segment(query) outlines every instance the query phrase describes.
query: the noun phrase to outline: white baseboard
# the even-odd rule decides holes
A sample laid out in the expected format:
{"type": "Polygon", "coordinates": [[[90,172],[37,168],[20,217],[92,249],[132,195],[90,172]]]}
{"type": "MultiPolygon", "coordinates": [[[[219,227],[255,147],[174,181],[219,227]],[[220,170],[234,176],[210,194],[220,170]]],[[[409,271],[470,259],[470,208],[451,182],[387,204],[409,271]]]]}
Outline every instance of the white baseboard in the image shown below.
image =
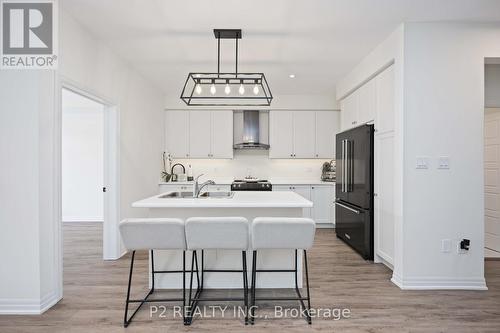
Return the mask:
{"type": "Polygon", "coordinates": [[[325,229],[323,228],[329,229],[333,229],[335,228],[335,224],[331,223],[317,223],[316,226],[317,229],[325,229]]]}
{"type": "Polygon", "coordinates": [[[401,289],[404,290],[488,290],[486,283],[484,278],[474,278],[466,279],[430,277],[428,278],[423,277],[413,278],[402,278],[394,272],[391,281],[401,289]]]}
{"type": "Polygon", "coordinates": [[[0,299],[0,315],[39,315],[43,313],[60,301],[61,297],[58,297],[55,292],[47,295],[41,299],[0,299]]]}
{"type": "Polygon", "coordinates": [[[62,219],[63,222],[100,222],[102,223],[104,219],[103,216],[90,216],[86,217],[76,216],[63,216],[62,219]]]}

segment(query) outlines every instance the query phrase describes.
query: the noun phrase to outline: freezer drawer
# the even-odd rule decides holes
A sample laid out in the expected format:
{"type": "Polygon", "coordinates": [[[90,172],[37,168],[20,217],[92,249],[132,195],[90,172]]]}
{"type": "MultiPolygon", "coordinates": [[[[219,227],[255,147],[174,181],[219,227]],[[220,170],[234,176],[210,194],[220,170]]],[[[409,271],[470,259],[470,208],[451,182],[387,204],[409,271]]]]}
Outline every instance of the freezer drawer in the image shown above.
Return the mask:
{"type": "Polygon", "coordinates": [[[373,260],[373,217],[370,213],[370,210],[362,209],[341,201],[335,201],[336,207],[335,211],[336,217],[336,231],[337,237],[341,239],[361,255],[365,260],[373,260]]]}

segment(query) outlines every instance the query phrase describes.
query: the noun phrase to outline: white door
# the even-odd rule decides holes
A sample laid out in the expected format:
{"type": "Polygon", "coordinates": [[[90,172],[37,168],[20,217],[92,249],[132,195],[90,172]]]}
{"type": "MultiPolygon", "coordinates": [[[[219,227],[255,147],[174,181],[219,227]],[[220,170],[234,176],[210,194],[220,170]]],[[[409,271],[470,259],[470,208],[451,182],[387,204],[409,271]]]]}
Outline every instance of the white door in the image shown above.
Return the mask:
{"type": "Polygon", "coordinates": [[[211,112],[203,110],[197,110],[195,111],[189,111],[189,158],[211,158],[211,112]]]}
{"type": "Polygon", "coordinates": [[[377,92],[376,80],[372,79],[359,88],[358,95],[358,106],[357,121],[356,126],[364,123],[373,122],[375,119],[376,112],[377,92]]]}
{"type": "Polygon", "coordinates": [[[315,111],[294,111],[294,127],[294,149],[293,158],[313,158],[315,155],[315,111]]]}
{"type": "Polygon", "coordinates": [[[500,162],[499,158],[500,154],[500,108],[494,109],[487,109],[485,113],[484,137],[484,172],[485,194],[485,247],[490,250],[500,252],[500,162]]]}
{"type": "Polygon", "coordinates": [[[375,151],[374,172],[374,190],[375,194],[374,201],[374,217],[375,239],[375,249],[376,255],[380,257],[390,264],[394,265],[394,230],[395,226],[394,207],[394,136],[394,132],[389,132],[384,134],[379,134],[375,136],[374,151],[375,151]]]}
{"type": "Polygon", "coordinates": [[[377,83],[377,97],[376,118],[376,122],[375,124],[377,133],[383,133],[389,131],[394,130],[394,119],[395,115],[394,110],[394,66],[392,65],[381,73],[375,78],[377,83]]]}
{"type": "Polygon", "coordinates": [[[331,208],[333,205],[333,201],[331,201],[332,192],[333,188],[330,186],[311,186],[311,200],[314,205],[312,209],[311,217],[315,220],[316,223],[332,223],[331,214],[331,208]]]}
{"type": "Polygon", "coordinates": [[[357,117],[358,103],[357,96],[357,90],[350,95],[345,98],[341,101],[341,130],[343,131],[351,128],[355,126],[355,120],[357,117]]]}
{"type": "Polygon", "coordinates": [[[165,145],[167,152],[171,154],[175,158],[184,158],[189,157],[189,111],[167,111],[165,119],[166,119],[165,130],[166,130],[165,137],[166,141],[165,145]]]}
{"type": "Polygon", "coordinates": [[[211,152],[212,158],[233,158],[233,111],[212,111],[211,120],[212,125],[211,128],[211,152]]]}
{"type": "Polygon", "coordinates": [[[269,158],[293,158],[293,111],[270,111],[270,145],[269,158]]]}
{"type": "Polygon", "coordinates": [[[315,158],[335,159],[335,135],[340,131],[339,116],[339,111],[316,111],[315,142],[315,158]]]}

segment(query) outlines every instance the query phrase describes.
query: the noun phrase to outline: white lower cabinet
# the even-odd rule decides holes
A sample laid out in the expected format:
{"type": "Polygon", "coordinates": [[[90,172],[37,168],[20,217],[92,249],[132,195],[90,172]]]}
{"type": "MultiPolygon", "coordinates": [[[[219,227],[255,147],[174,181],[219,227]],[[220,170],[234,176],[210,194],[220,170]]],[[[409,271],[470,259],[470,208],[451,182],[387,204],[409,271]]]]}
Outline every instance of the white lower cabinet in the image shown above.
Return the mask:
{"type": "Polygon", "coordinates": [[[318,225],[322,225],[331,224],[328,226],[333,226],[335,222],[334,199],[335,191],[335,187],[330,185],[277,185],[273,186],[273,191],[292,191],[313,202],[313,208],[304,208],[304,217],[308,217],[314,219],[318,225]]]}
{"type": "Polygon", "coordinates": [[[318,224],[325,223],[334,223],[334,187],[328,186],[315,185],[311,187],[311,200],[314,204],[312,211],[312,217],[318,224]]]}

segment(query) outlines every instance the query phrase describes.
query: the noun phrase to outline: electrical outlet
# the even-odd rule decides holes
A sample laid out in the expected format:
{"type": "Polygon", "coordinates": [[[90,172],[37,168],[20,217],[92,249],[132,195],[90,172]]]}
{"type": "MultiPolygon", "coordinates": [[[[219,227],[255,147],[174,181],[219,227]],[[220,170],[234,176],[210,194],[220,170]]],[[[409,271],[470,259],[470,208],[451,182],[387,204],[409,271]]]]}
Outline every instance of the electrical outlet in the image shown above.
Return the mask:
{"type": "Polygon", "coordinates": [[[470,248],[470,240],[466,239],[462,239],[457,242],[457,253],[460,254],[466,254],[469,252],[470,248]]]}
{"type": "Polygon", "coordinates": [[[449,239],[443,239],[442,241],[441,248],[441,252],[443,253],[447,253],[451,252],[451,240],[449,239]]]}
{"type": "Polygon", "coordinates": [[[440,156],[438,159],[438,169],[450,169],[450,160],[448,156],[440,156]]]}

